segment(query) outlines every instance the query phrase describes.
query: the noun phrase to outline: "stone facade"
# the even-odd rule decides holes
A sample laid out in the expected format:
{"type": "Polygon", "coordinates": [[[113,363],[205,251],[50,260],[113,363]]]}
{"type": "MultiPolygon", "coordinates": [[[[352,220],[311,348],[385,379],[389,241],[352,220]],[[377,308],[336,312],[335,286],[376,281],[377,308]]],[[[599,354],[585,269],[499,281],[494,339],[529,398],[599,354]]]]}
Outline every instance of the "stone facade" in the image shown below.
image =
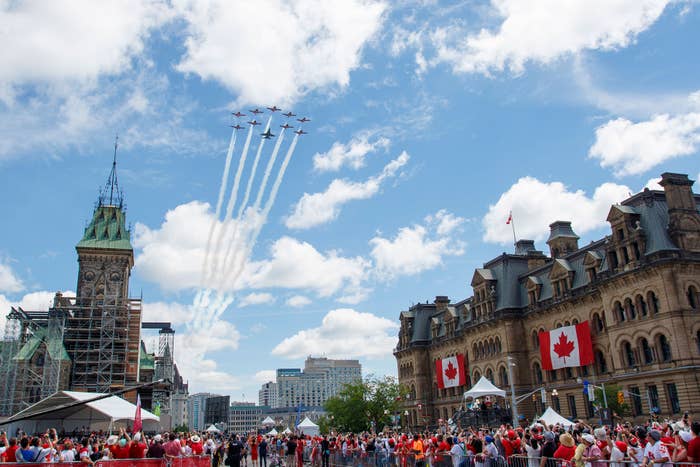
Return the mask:
{"type": "MultiPolygon", "coordinates": [[[[404,424],[411,427],[435,424],[438,418],[448,419],[461,404],[463,392],[483,375],[503,389],[510,390],[507,356],[513,359],[512,375],[516,395],[523,395],[542,387],[547,390],[547,403],[566,417],[594,419],[593,408],[583,394],[581,380],[617,386],[626,393],[632,419],[643,420],[653,411],[663,417],[679,417],[685,411],[700,417],[700,233],[699,196],[691,193],[692,181],[685,174],[662,174],[663,191],[646,190],[612,206],[607,217],[611,234],[580,248],[570,222],[557,221],[550,225],[549,257],[536,249],[532,240],[517,241],[514,254],[502,254],[475,271],[472,278],[473,296],[453,304],[447,297],[437,296],[434,303],[418,304],[400,314],[401,327],[395,354],[400,382],[410,390],[404,409],[410,412],[404,424]],[[595,363],[586,367],[542,371],[538,332],[585,321],[590,323],[595,363]],[[436,388],[435,361],[459,353],[464,354],[467,365],[467,386],[442,390],[436,388]],[[551,395],[554,388],[559,396],[551,395]]],[[[530,418],[545,409],[538,392],[518,404],[518,412],[530,418]]]]}

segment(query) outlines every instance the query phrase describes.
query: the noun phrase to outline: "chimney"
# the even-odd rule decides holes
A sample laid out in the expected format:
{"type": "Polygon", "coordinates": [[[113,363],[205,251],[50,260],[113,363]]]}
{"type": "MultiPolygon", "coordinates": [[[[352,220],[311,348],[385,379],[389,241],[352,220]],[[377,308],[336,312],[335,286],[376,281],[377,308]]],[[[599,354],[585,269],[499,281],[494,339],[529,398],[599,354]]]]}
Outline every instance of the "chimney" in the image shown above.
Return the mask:
{"type": "Polygon", "coordinates": [[[448,296],[436,296],[435,299],[434,303],[437,311],[441,311],[446,309],[450,302],[450,300],[448,296]]]}
{"type": "Polygon", "coordinates": [[[669,173],[662,173],[660,184],[664,189],[669,218],[668,229],[670,237],[677,246],[682,249],[696,252],[700,251],[700,215],[698,211],[697,204],[691,188],[694,183],[686,174],[669,173]]]}
{"type": "Polygon", "coordinates": [[[545,264],[547,259],[543,252],[536,250],[533,240],[520,239],[515,243],[515,255],[523,256],[527,257],[528,263],[528,270],[534,269],[545,264]]]}
{"type": "Polygon", "coordinates": [[[576,235],[572,229],[570,221],[554,221],[550,226],[550,235],[547,243],[550,248],[550,256],[554,259],[561,257],[578,250],[578,242],[579,236],[576,235]]]}

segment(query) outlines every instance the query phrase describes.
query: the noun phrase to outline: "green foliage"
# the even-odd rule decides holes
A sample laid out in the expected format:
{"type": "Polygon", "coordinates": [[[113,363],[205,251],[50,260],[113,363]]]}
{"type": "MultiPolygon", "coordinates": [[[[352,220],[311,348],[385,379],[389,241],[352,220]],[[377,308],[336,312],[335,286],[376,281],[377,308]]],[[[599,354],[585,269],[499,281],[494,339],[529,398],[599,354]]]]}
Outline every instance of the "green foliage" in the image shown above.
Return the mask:
{"type": "Polygon", "coordinates": [[[177,426],[172,429],[173,432],[179,432],[184,433],[189,432],[189,429],[187,425],[186,424],[182,424],[182,425],[177,426]]]}
{"type": "Polygon", "coordinates": [[[327,400],[324,407],[328,415],[329,428],[341,432],[346,431],[359,432],[371,429],[373,424],[376,430],[380,430],[387,425],[391,425],[391,416],[400,410],[400,400],[407,395],[406,389],[400,386],[393,377],[378,378],[373,375],[368,375],[365,379],[344,386],[338,395],[327,400]]]}
{"type": "MultiPolygon", "coordinates": [[[[618,403],[617,393],[623,389],[618,385],[611,384],[605,386],[605,395],[607,399],[607,403],[612,412],[620,416],[628,415],[630,412],[629,400],[626,398],[623,404],[618,403]]],[[[596,399],[595,404],[603,408],[603,392],[601,388],[595,388],[595,395],[596,399]]],[[[634,397],[633,395],[628,397],[634,397]]]]}

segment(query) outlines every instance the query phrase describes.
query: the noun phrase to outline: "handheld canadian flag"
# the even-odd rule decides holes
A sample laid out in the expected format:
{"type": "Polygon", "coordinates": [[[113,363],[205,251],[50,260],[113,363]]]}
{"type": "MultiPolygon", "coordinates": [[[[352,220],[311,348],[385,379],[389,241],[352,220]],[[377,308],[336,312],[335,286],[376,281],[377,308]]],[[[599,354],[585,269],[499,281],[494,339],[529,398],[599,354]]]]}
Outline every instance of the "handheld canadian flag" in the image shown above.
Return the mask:
{"type": "Polygon", "coordinates": [[[441,389],[461,386],[466,384],[466,376],[464,359],[464,355],[458,353],[457,355],[438,360],[436,362],[436,376],[438,387],[441,389]]]}
{"type": "Polygon", "coordinates": [[[578,324],[554,329],[550,331],[543,331],[539,333],[539,339],[542,364],[542,368],[546,370],[554,370],[565,367],[574,367],[585,366],[593,363],[593,351],[589,325],[588,320],[578,324]]]}
{"type": "Polygon", "coordinates": [[[509,224],[511,224],[512,220],[512,212],[513,211],[509,212],[509,214],[508,218],[506,222],[507,226],[509,224]]]}
{"type": "Polygon", "coordinates": [[[132,433],[133,434],[137,433],[142,430],[142,425],[141,404],[140,395],[137,395],[137,401],[135,414],[133,426],[132,433]]]}

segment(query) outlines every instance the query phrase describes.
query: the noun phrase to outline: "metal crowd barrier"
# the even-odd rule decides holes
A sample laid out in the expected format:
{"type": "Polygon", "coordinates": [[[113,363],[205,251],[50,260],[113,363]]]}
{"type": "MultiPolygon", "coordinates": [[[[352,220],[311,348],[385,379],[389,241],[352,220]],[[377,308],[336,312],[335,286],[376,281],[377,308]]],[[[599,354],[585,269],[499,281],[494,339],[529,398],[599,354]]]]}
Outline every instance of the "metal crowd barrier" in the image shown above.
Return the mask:
{"type": "MultiPolygon", "coordinates": [[[[121,459],[99,460],[94,463],[95,467],[211,467],[212,463],[211,456],[192,456],[190,457],[181,457],[170,459],[156,459],[152,458],[132,459],[121,459]]],[[[21,463],[2,463],[3,466],[40,467],[46,467],[47,463],[54,467],[80,467],[86,464],[77,460],[76,462],[63,462],[21,463]]]]}
{"type": "MultiPolygon", "coordinates": [[[[580,465],[586,467],[641,467],[641,462],[628,458],[618,461],[614,461],[602,459],[588,463],[581,463],[580,465]]],[[[541,457],[529,457],[525,455],[512,455],[507,460],[508,467],[540,467],[542,459],[541,457]]],[[[578,467],[576,462],[572,461],[567,461],[560,459],[548,458],[545,462],[545,467],[578,467]]],[[[664,464],[653,464],[662,467],[668,464],[678,467],[700,467],[700,463],[682,462],[673,462],[670,460],[664,464]]],[[[650,462],[649,466],[653,465],[650,462]]]]}

